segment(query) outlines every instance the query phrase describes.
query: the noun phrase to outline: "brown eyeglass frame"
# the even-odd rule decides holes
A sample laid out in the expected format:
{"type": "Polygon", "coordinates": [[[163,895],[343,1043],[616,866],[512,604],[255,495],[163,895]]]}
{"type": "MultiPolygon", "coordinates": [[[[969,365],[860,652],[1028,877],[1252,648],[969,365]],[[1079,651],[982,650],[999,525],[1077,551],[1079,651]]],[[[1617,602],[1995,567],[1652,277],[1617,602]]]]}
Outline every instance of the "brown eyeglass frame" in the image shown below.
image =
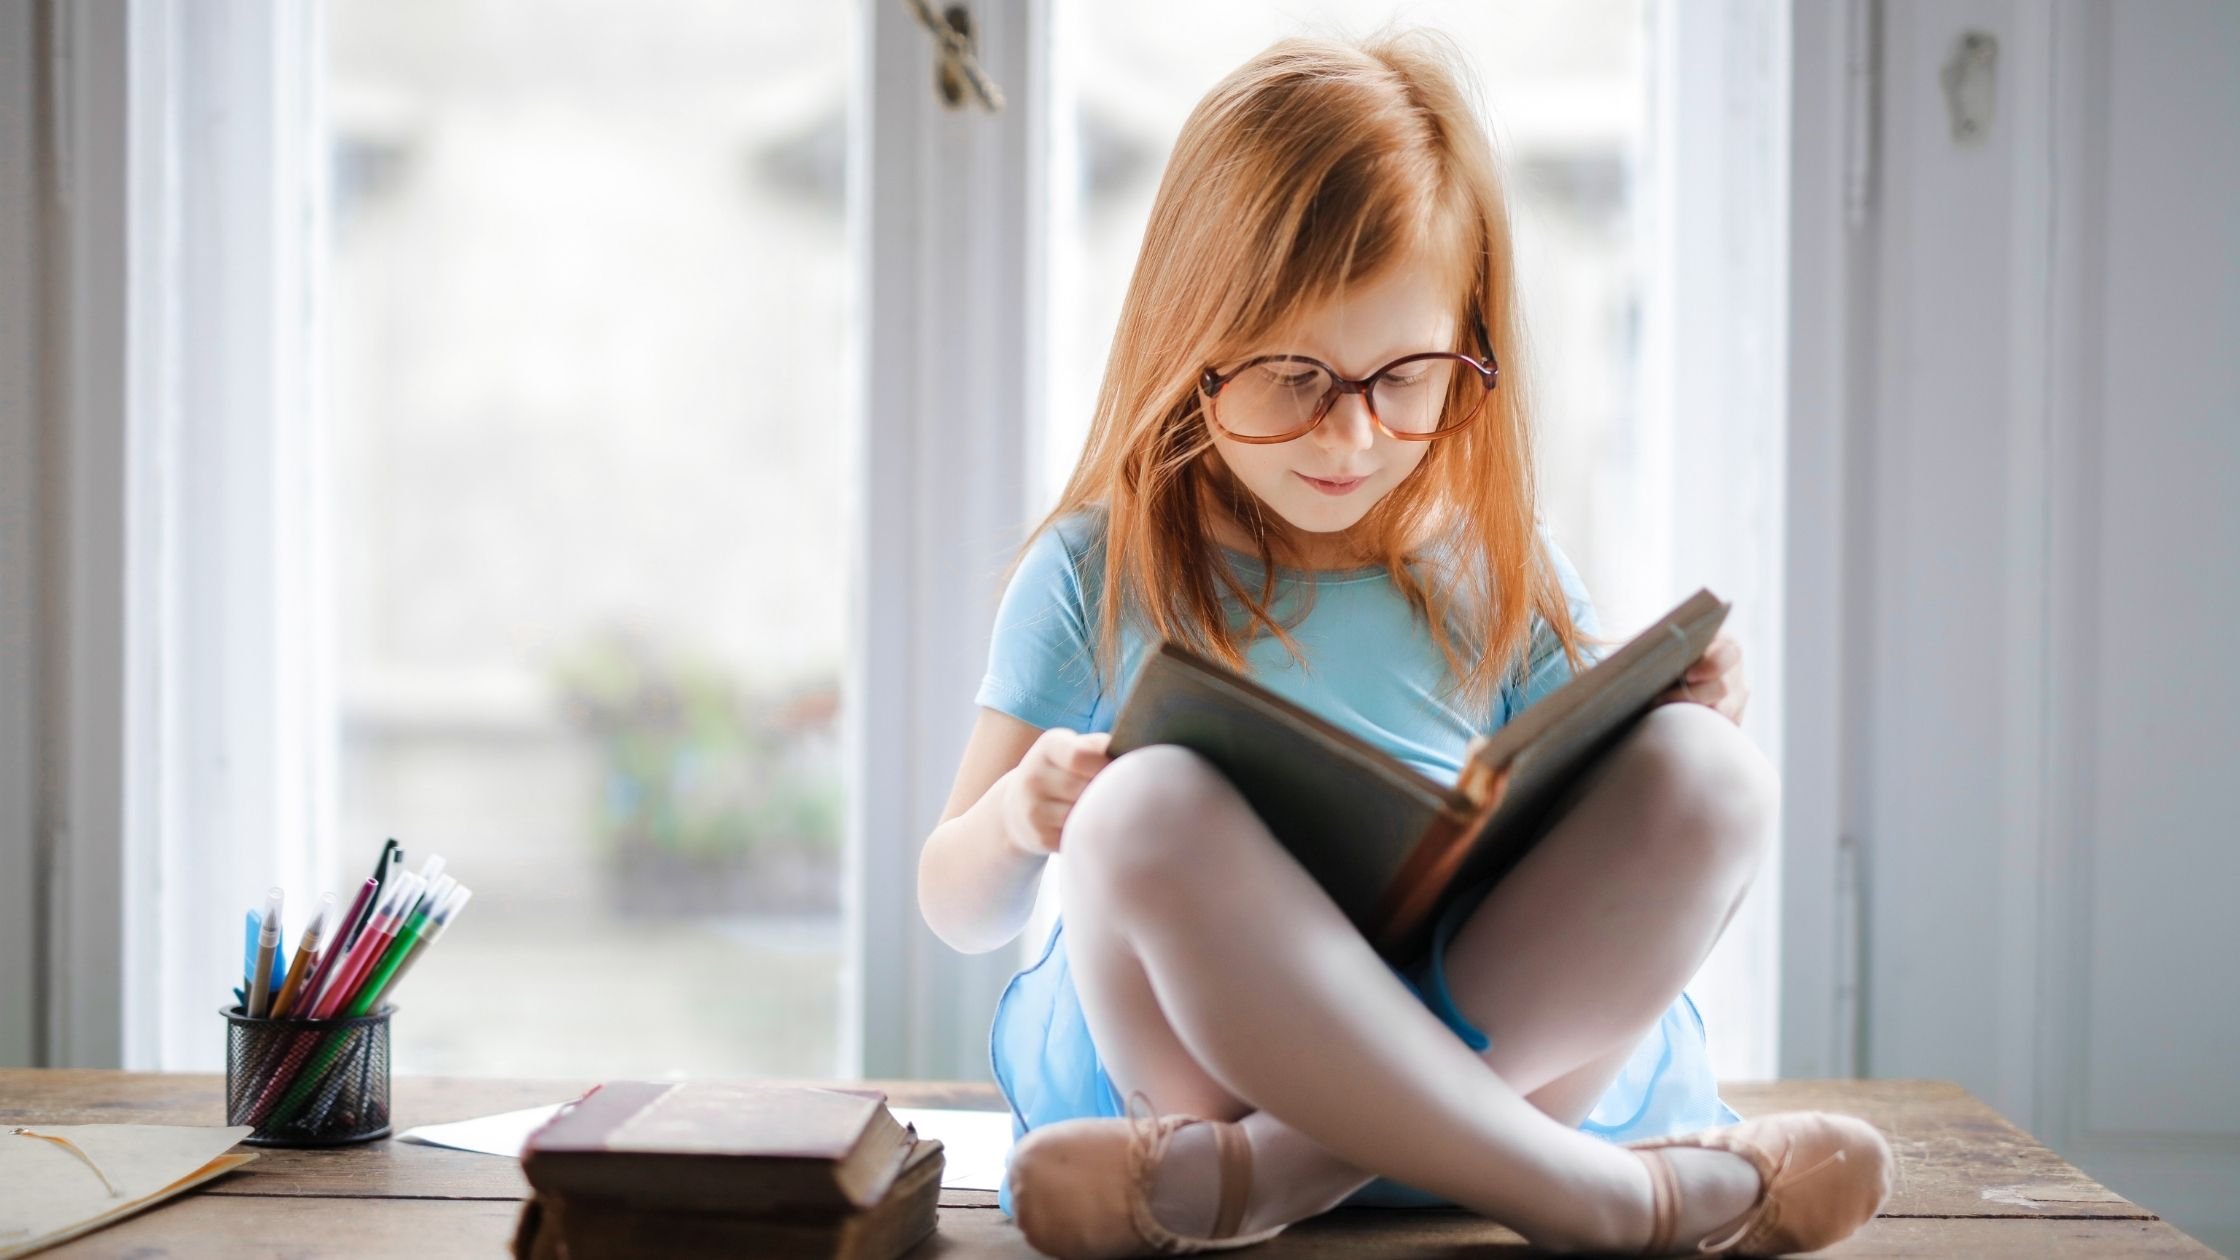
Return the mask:
{"type": "Polygon", "coordinates": [[[1248,360],[1224,374],[1209,365],[1202,372],[1198,385],[1207,403],[1205,411],[1208,422],[1233,441],[1251,444],[1275,444],[1299,439],[1320,425],[1342,396],[1349,393],[1360,393],[1373,424],[1388,436],[1401,441],[1429,441],[1454,434],[1469,426],[1483,410],[1484,398],[1461,422],[1422,433],[1401,433],[1387,426],[1375,410],[1373,388],[1378,379],[1394,369],[1410,363],[1435,359],[1456,359],[1478,373],[1489,396],[1498,386],[1499,367],[1481,316],[1473,312],[1473,327],[1483,352],[1483,361],[1458,352],[1420,352],[1392,360],[1361,379],[1349,379],[1330,365],[1312,357],[1292,354],[1265,355],[1248,360]],[[1332,380],[1308,421],[1293,432],[1271,437],[1251,437],[1232,432],[1217,419],[1215,399],[1223,387],[1247,370],[1260,365],[1282,362],[1310,365],[1326,373],[1332,380]]]}

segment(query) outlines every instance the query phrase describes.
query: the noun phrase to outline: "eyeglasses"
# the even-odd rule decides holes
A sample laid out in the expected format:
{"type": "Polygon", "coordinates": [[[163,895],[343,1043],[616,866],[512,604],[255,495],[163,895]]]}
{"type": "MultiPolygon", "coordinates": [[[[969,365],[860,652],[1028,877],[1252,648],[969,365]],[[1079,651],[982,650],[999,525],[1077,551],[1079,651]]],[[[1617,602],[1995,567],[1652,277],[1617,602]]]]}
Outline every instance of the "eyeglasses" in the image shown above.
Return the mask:
{"type": "Polygon", "coordinates": [[[1446,351],[1406,355],[1357,380],[1346,378],[1329,365],[1307,356],[1283,354],[1255,357],[1225,372],[1207,366],[1199,379],[1209,422],[1230,438],[1244,443],[1269,444],[1293,440],[1316,428],[1345,393],[1362,393],[1372,420],[1386,435],[1399,440],[1428,441],[1460,431],[1477,415],[1498,383],[1498,366],[1482,321],[1473,319],[1484,359],[1446,351]]]}

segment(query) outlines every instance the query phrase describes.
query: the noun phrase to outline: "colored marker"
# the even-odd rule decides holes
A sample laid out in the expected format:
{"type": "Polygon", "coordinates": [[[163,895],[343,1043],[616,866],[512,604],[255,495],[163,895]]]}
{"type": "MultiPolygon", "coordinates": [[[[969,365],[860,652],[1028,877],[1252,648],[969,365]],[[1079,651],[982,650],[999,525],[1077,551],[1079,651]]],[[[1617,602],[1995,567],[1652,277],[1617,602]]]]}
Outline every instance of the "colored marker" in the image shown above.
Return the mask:
{"type": "Polygon", "coordinates": [[[282,887],[269,888],[260,925],[256,958],[250,979],[248,1016],[263,1019],[268,1014],[272,992],[272,973],[280,941],[280,922],[284,893],[282,887]]]}
{"type": "Polygon", "coordinates": [[[369,877],[361,885],[348,910],[336,922],[328,943],[305,982],[295,1009],[298,1017],[309,1017],[313,1008],[313,1002],[337,964],[347,952],[350,927],[363,917],[377,893],[378,881],[369,877]]]}
{"type": "Polygon", "coordinates": [[[323,894],[316,910],[300,935],[298,946],[279,995],[273,1002],[271,1018],[283,1018],[287,1016],[313,967],[321,937],[336,904],[335,894],[331,891],[323,894]]]}
{"type": "Polygon", "coordinates": [[[359,936],[370,921],[372,910],[380,902],[381,894],[387,890],[393,873],[403,859],[402,848],[394,838],[386,840],[377,861],[372,878],[375,888],[375,897],[362,914],[348,925],[348,932],[339,938],[347,947],[354,947],[359,936]]]}
{"type": "Polygon", "coordinates": [[[381,963],[365,983],[360,1001],[354,1005],[352,1014],[362,1014],[377,1009],[381,997],[392,985],[415,950],[432,939],[429,935],[438,915],[447,909],[455,911],[454,899],[458,885],[446,875],[447,883],[440,896],[432,895],[423,901],[422,906],[410,919],[381,963]]]}
{"type": "Polygon", "coordinates": [[[374,1009],[378,1009],[379,1002],[398,986],[417,961],[439,940],[472,894],[472,890],[464,885],[456,887],[444,905],[439,906],[432,923],[424,932],[416,945],[389,977],[382,991],[376,995],[374,1009]]]}
{"type": "Polygon", "coordinates": [[[406,872],[394,879],[390,892],[384,895],[384,906],[371,918],[345,962],[321,998],[315,1018],[328,1018],[347,1007],[355,997],[364,978],[387,948],[403,921],[401,907],[411,904],[421,891],[416,873],[406,872]]]}

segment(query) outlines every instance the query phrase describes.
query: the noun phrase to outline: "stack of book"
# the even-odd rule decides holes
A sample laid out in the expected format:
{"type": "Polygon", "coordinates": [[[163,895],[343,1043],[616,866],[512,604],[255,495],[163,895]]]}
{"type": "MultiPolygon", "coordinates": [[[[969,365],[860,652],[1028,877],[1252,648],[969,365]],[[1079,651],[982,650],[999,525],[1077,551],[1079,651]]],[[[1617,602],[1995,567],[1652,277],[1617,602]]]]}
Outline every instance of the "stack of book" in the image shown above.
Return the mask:
{"type": "Polygon", "coordinates": [[[944,1161],[940,1142],[895,1119],[880,1092],[762,1084],[612,1082],[595,1089],[535,1132],[524,1147],[521,1163],[534,1193],[524,1206],[513,1248],[519,1260],[599,1260],[604,1257],[748,1255],[803,1260],[884,1260],[904,1254],[934,1230],[944,1161]]]}

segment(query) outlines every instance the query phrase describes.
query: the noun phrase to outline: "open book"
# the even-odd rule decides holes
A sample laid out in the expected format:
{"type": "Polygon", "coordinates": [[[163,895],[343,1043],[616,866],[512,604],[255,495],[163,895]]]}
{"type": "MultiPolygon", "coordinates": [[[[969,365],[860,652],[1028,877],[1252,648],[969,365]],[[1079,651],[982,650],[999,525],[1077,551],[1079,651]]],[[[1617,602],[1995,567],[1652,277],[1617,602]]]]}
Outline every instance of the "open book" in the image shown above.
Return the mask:
{"type": "Polygon", "coordinates": [[[1158,743],[1188,746],[1222,770],[1273,832],[1386,959],[1404,964],[1421,956],[1438,913],[1455,891],[1506,873],[1553,823],[1564,794],[1707,649],[1730,606],[1701,589],[1659,621],[1492,733],[1474,740],[1456,785],[1444,784],[1220,664],[1167,641],[1146,658],[1111,732],[1111,756],[1158,743]],[[1506,768],[1506,789],[1493,799],[1489,786],[1506,768]]]}
{"type": "Polygon", "coordinates": [[[0,1258],[21,1257],[84,1234],[181,1194],[257,1158],[254,1152],[227,1153],[253,1130],[247,1124],[232,1127],[95,1123],[91,1124],[11,1125],[0,1129],[0,1258]]]}

